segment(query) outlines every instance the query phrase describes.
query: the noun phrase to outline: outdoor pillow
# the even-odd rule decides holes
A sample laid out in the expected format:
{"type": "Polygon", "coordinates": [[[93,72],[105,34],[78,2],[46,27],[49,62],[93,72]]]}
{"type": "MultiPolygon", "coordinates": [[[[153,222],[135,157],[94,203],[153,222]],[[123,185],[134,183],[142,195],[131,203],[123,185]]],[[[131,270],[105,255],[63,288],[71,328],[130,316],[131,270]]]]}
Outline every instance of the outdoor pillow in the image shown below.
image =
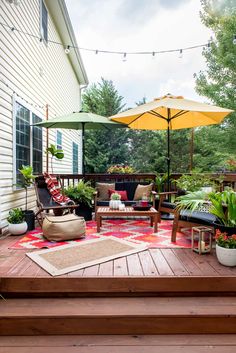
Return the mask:
{"type": "Polygon", "coordinates": [[[109,200],[109,194],[108,190],[111,189],[115,189],[115,183],[96,183],[96,189],[98,192],[98,200],[100,201],[104,201],[109,200]]]}
{"type": "Polygon", "coordinates": [[[120,191],[116,190],[110,189],[108,190],[109,194],[109,198],[111,198],[111,195],[114,193],[116,193],[120,195],[121,197],[121,201],[127,201],[128,199],[127,195],[127,191],[125,190],[118,190],[120,191]]]}
{"type": "Polygon", "coordinates": [[[143,199],[142,198],[143,194],[146,194],[148,198],[150,197],[153,185],[152,182],[151,184],[145,185],[138,184],[134,195],[134,199],[135,201],[143,199]]]}

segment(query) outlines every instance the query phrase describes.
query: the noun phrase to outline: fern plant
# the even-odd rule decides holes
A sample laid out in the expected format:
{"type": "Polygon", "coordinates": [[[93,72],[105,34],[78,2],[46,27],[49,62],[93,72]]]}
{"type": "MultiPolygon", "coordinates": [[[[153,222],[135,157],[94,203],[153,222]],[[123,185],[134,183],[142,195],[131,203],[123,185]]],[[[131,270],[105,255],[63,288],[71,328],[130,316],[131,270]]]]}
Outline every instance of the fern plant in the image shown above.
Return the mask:
{"type": "Polygon", "coordinates": [[[95,190],[90,184],[89,182],[85,182],[82,180],[75,186],[68,186],[64,191],[67,196],[78,204],[84,204],[90,206],[88,207],[92,207],[92,201],[95,190]]]}
{"type": "Polygon", "coordinates": [[[202,191],[193,192],[176,198],[177,202],[176,206],[177,210],[190,209],[192,212],[200,209],[198,208],[207,203],[209,206],[209,213],[215,215],[220,223],[226,226],[232,227],[236,227],[236,193],[232,190],[226,190],[222,192],[216,192],[206,193],[202,191]]]}

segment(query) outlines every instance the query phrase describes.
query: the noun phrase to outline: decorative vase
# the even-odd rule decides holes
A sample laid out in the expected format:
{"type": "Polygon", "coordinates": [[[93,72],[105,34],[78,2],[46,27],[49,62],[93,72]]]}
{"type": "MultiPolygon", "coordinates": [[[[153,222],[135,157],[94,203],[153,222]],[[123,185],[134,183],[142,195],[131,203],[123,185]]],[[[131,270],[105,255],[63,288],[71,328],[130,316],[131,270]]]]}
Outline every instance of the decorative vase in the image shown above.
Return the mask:
{"type": "Polygon", "coordinates": [[[26,222],[24,222],[17,224],[9,223],[8,228],[9,233],[12,235],[22,235],[26,233],[27,229],[27,227],[28,227],[26,222]]]}
{"type": "Polygon", "coordinates": [[[114,209],[119,209],[120,203],[121,205],[121,200],[110,200],[109,203],[109,208],[114,209]]]}
{"type": "Polygon", "coordinates": [[[220,247],[217,243],[216,245],[216,252],[217,258],[220,263],[225,266],[236,266],[236,249],[232,249],[220,247]]]}

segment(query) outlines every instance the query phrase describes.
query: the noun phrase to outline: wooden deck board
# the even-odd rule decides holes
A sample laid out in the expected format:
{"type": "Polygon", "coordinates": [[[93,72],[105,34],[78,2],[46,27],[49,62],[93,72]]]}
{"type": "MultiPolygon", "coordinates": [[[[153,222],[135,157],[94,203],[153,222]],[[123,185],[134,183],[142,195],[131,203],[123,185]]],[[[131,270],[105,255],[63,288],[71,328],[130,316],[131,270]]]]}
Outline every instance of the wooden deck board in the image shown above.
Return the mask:
{"type": "MultiPolygon", "coordinates": [[[[142,277],[151,276],[155,277],[172,276],[200,276],[204,277],[209,276],[236,276],[236,267],[232,268],[226,267],[219,264],[214,253],[200,256],[189,249],[157,249],[153,248],[142,252],[125,257],[116,259],[99,265],[93,266],[64,275],[58,277],[95,277],[110,276],[114,277],[127,276],[138,276],[142,277]]],[[[16,237],[8,237],[0,240],[0,276],[17,277],[30,277],[34,278],[51,277],[48,273],[41,268],[24,254],[30,250],[17,250],[7,249],[16,241],[16,237]]]]}
{"type": "Polygon", "coordinates": [[[118,351],[122,353],[133,352],[138,352],[172,353],[179,352],[183,353],[188,352],[209,352],[209,351],[230,353],[235,352],[236,346],[236,335],[148,335],[138,335],[134,336],[126,335],[92,335],[86,336],[82,335],[66,336],[38,336],[36,341],[35,337],[27,336],[5,336],[1,337],[0,348],[1,353],[15,352],[34,353],[54,352],[56,351],[60,353],[64,352],[71,353],[75,352],[80,353],[89,352],[87,353],[100,352],[109,353],[118,351]]]}

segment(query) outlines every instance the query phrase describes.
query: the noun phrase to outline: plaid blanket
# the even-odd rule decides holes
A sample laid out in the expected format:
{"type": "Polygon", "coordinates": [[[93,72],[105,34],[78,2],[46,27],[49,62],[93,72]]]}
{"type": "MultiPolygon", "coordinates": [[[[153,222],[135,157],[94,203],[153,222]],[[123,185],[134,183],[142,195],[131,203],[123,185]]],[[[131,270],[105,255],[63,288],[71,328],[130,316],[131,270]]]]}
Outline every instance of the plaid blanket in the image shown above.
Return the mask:
{"type": "Polygon", "coordinates": [[[48,190],[52,197],[53,201],[61,205],[74,204],[74,201],[73,201],[68,197],[65,195],[63,195],[57,178],[54,176],[47,173],[44,173],[45,182],[46,182],[48,190]]]}

